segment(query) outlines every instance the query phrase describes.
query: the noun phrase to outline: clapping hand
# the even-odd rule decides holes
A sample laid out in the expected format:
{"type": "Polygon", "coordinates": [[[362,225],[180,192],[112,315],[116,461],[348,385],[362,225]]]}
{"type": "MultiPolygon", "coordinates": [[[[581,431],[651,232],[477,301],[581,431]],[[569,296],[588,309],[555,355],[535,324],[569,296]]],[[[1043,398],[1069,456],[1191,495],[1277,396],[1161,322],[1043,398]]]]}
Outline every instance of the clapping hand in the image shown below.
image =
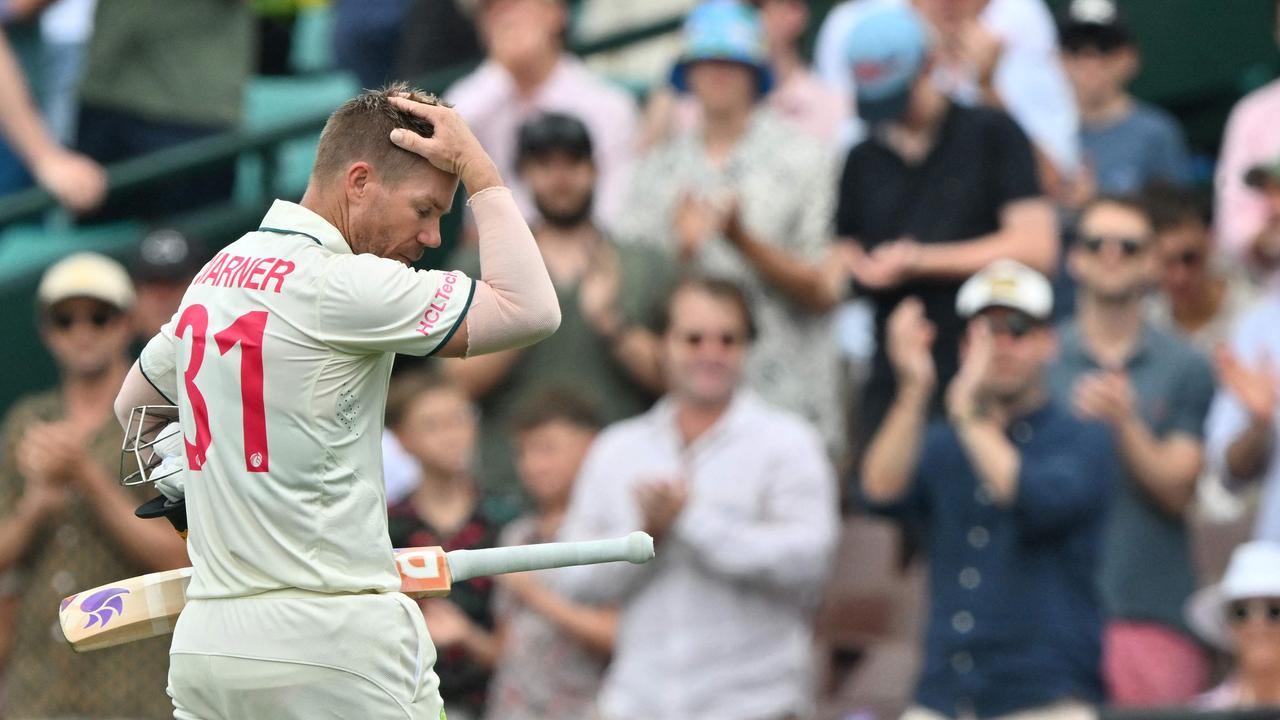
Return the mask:
{"type": "Polygon", "coordinates": [[[886,351],[895,373],[900,392],[913,391],[926,395],[931,394],[936,383],[936,370],[931,350],[936,334],[936,327],[925,317],[923,304],[918,298],[910,297],[900,302],[888,319],[886,331],[886,351]]]}
{"type": "Polygon", "coordinates": [[[1263,352],[1255,369],[1251,369],[1243,364],[1228,347],[1220,346],[1215,353],[1215,363],[1218,375],[1222,383],[1242,405],[1254,423],[1260,425],[1270,424],[1277,410],[1277,405],[1280,400],[1280,381],[1269,353],[1263,352]]]}
{"type": "Polygon", "coordinates": [[[655,480],[638,484],[634,489],[634,494],[642,516],[644,529],[656,540],[661,540],[675,523],[688,501],[688,488],[682,477],[665,480],[655,480]]]}
{"type": "Polygon", "coordinates": [[[1086,418],[1099,420],[1116,429],[1134,417],[1136,410],[1136,398],[1134,390],[1126,372],[1122,370],[1105,370],[1086,375],[1077,382],[1073,394],[1073,403],[1077,414],[1086,418]]]}

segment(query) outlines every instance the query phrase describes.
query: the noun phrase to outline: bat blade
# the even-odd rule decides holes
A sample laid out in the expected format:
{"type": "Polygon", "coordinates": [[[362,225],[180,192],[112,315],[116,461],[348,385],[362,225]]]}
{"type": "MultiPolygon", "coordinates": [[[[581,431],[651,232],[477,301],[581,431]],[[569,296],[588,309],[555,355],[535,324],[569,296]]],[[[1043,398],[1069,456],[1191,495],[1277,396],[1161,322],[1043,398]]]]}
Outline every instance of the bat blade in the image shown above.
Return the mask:
{"type": "Polygon", "coordinates": [[[59,621],[64,636],[75,652],[85,652],[170,633],[185,602],[185,591],[191,575],[190,567],[144,575],[97,587],[63,599],[60,605],[59,621]]]}

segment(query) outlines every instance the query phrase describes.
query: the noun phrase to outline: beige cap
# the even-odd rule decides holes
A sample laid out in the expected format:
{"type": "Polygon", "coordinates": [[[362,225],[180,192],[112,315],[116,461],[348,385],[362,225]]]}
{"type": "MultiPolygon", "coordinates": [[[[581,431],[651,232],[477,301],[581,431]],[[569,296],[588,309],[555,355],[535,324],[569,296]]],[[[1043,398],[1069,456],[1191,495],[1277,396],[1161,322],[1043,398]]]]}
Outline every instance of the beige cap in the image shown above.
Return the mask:
{"type": "Polygon", "coordinates": [[[124,267],[115,260],[95,252],[81,252],[69,256],[50,266],[42,277],[37,290],[37,300],[41,306],[48,307],[63,300],[76,297],[86,297],[100,300],[123,310],[132,308],[135,298],[134,287],[124,267]]]}
{"type": "Polygon", "coordinates": [[[1009,259],[1001,259],[993,262],[971,277],[962,285],[957,295],[956,310],[961,317],[968,318],[989,307],[1007,307],[1024,313],[1038,320],[1048,320],[1053,306],[1053,293],[1050,283],[1042,274],[1019,262],[1009,259]]]}

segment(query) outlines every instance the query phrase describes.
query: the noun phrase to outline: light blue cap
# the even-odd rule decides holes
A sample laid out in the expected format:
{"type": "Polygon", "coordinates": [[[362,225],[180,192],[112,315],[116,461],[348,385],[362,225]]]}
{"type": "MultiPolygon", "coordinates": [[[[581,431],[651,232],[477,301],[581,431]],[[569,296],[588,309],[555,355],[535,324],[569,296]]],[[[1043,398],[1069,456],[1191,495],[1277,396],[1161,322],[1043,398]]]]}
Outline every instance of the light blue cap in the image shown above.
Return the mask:
{"type": "Polygon", "coordinates": [[[692,63],[707,60],[719,60],[741,63],[757,71],[759,95],[763,95],[771,89],[773,80],[759,16],[754,8],[736,0],[707,0],[689,13],[684,25],[684,49],[679,60],[672,70],[671,83],[679,92],[688,92],[687,69],[692,63]]]}
{"type": "Polygon", "coordinates": [[[923,69],[930,50],[930,37],[925,23],[906,2],[871,0],[876,4],[862,13],[845,38],[845,55],[856,89],[858,115],[871,124],[897,119],[905,113],[909,105],[912,85],[923,69]]]}

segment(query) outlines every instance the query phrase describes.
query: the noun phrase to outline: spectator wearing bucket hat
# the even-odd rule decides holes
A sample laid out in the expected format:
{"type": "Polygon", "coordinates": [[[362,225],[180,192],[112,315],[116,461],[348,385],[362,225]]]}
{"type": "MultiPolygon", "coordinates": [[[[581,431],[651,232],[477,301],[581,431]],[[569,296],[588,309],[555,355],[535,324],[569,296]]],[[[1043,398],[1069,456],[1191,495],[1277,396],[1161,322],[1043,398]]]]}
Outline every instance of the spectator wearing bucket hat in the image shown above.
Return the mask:
{"type": "Polygon", "coordinates": [[[637,119],[635,103],[624,90],[610,85],[590,71],[580,60],[564,51],[569,4],[563,0],[483,0],[472,4],[479,33],[486,50],[486,59],[477,69],[450,87],[445,98],[455,106],[504,175],[527,220],[536,221],[537,214],[528,188],[519,178],[516,147],[519,125],[544,112],[566,113],[580,118],[589,129],[594,143],[599,182],[595,211],[606,224],[617,219],[630,174],[637,119]]]}
{"type": "MultiPolygon", "coordinates": [[[[958,346],[965,325],[954,309],[960,283],[999,257],[1014,259],[1046,274],[1056,267],[1059,243],[1053,205],[1042,195],[1030,142],[1009,115],[991,108],[962,106],[949,100],[928,77],[934,56],[929,31],[923,20],[904,2],[879,2],[863,11],[845,39],[846,64],[857,80],[857,111],[872,129],[868,137],[849,151],[840,182],[834,229],[841,242],[841,256],[858,285],[875,305],[875,335],[878,347],[860,406],[861,426],[872,433],[895,395],[894,374],[884,347],[886,320],[905,297],[916,296],[936,330],[933,355],[941,383],[947,383],[957,370],[958,346]]],[[[941,412],[941,398],[934,398],[933,412],[941,412]]]]}
{"type": "Polygon", "coordinates": [[[135,302],[134,289],[122,265],[97,253],[76,253],[52,265],[42,277],[36,292],[36,317],[42,339],[59,371],[59,387],[23,396],[10,409],[0,430],[0,573],[17,572],[20,604],[6,677],[7,693],[6,717],[33,718],[98,717],[168,717],[173,710],[164,688],[168,662],[168,641],[141,641],[104,654],[78,655],[55,636],[59,601],[78,590],[133,576],[188,565],[183,541],[171,529],[134,517],[134,508],[155,492],[149,489],[119,486],[120,432],[113,409],[114,399],[131,363],[126,351],[133,333],[129,313],[135,302]]]}
{"type": "Polygon", "coordinates": [[[1197,704],[1207,708],[1280,707],[1280,543],[1259,540],[1242,544],[1235,549],[1226,572],[1220,583],[1200,590],[1187,603],[1187,622],[1207,642],[1232,655],[1235,662],[1234,672],[1225,682],[1200,697],[1197,704]]]}
{"type": "Polygon", "coordinates": [[[834,168],[828,151],[793,128],[761,101],[773,84],[758,13],[752,6],[730,0],[709,0],[690,13],[684,28],[685,48],[672,73],[672,85],[696,99],[704,121],[700,129],[683,132],[651,150],[638,165],[626,209],[616,230],[619,240],[655,245],[702,273],[734,280],[746,290],[761,331],[747,362],[746,385],[772,403],[798,413],[819,426],[833,451],[842,444],[837,362],[829,315],[841,291],[830,260],[834,168]]]}
{"type": "Polygon", "coordinates": [[[1080,420],[1051,398],[1045,375],[1058,346],[1050,321],[1053,292],[1045,276],[1013,260],[997,260],[973,276],[960,288],[955,311],[968,321],[961,370],[945,390],[948,419],[929,422],[929,404],[939,383],[930,348],[935,334],[921,301],[913,297],[899,304],[890,319],[886,345],[898,382],[892,406],[863,459],[859,494],[871,510],[923,527],[929,561],[929,619],[925,639],[925,660],[912,707],[903,720],[1008,716],[1032,720],[1094,718],[1091,706],[1102,699],[1100,668],[1102,605],[1094,583],[1115,458],[1105,427],[1080,420]]]}

